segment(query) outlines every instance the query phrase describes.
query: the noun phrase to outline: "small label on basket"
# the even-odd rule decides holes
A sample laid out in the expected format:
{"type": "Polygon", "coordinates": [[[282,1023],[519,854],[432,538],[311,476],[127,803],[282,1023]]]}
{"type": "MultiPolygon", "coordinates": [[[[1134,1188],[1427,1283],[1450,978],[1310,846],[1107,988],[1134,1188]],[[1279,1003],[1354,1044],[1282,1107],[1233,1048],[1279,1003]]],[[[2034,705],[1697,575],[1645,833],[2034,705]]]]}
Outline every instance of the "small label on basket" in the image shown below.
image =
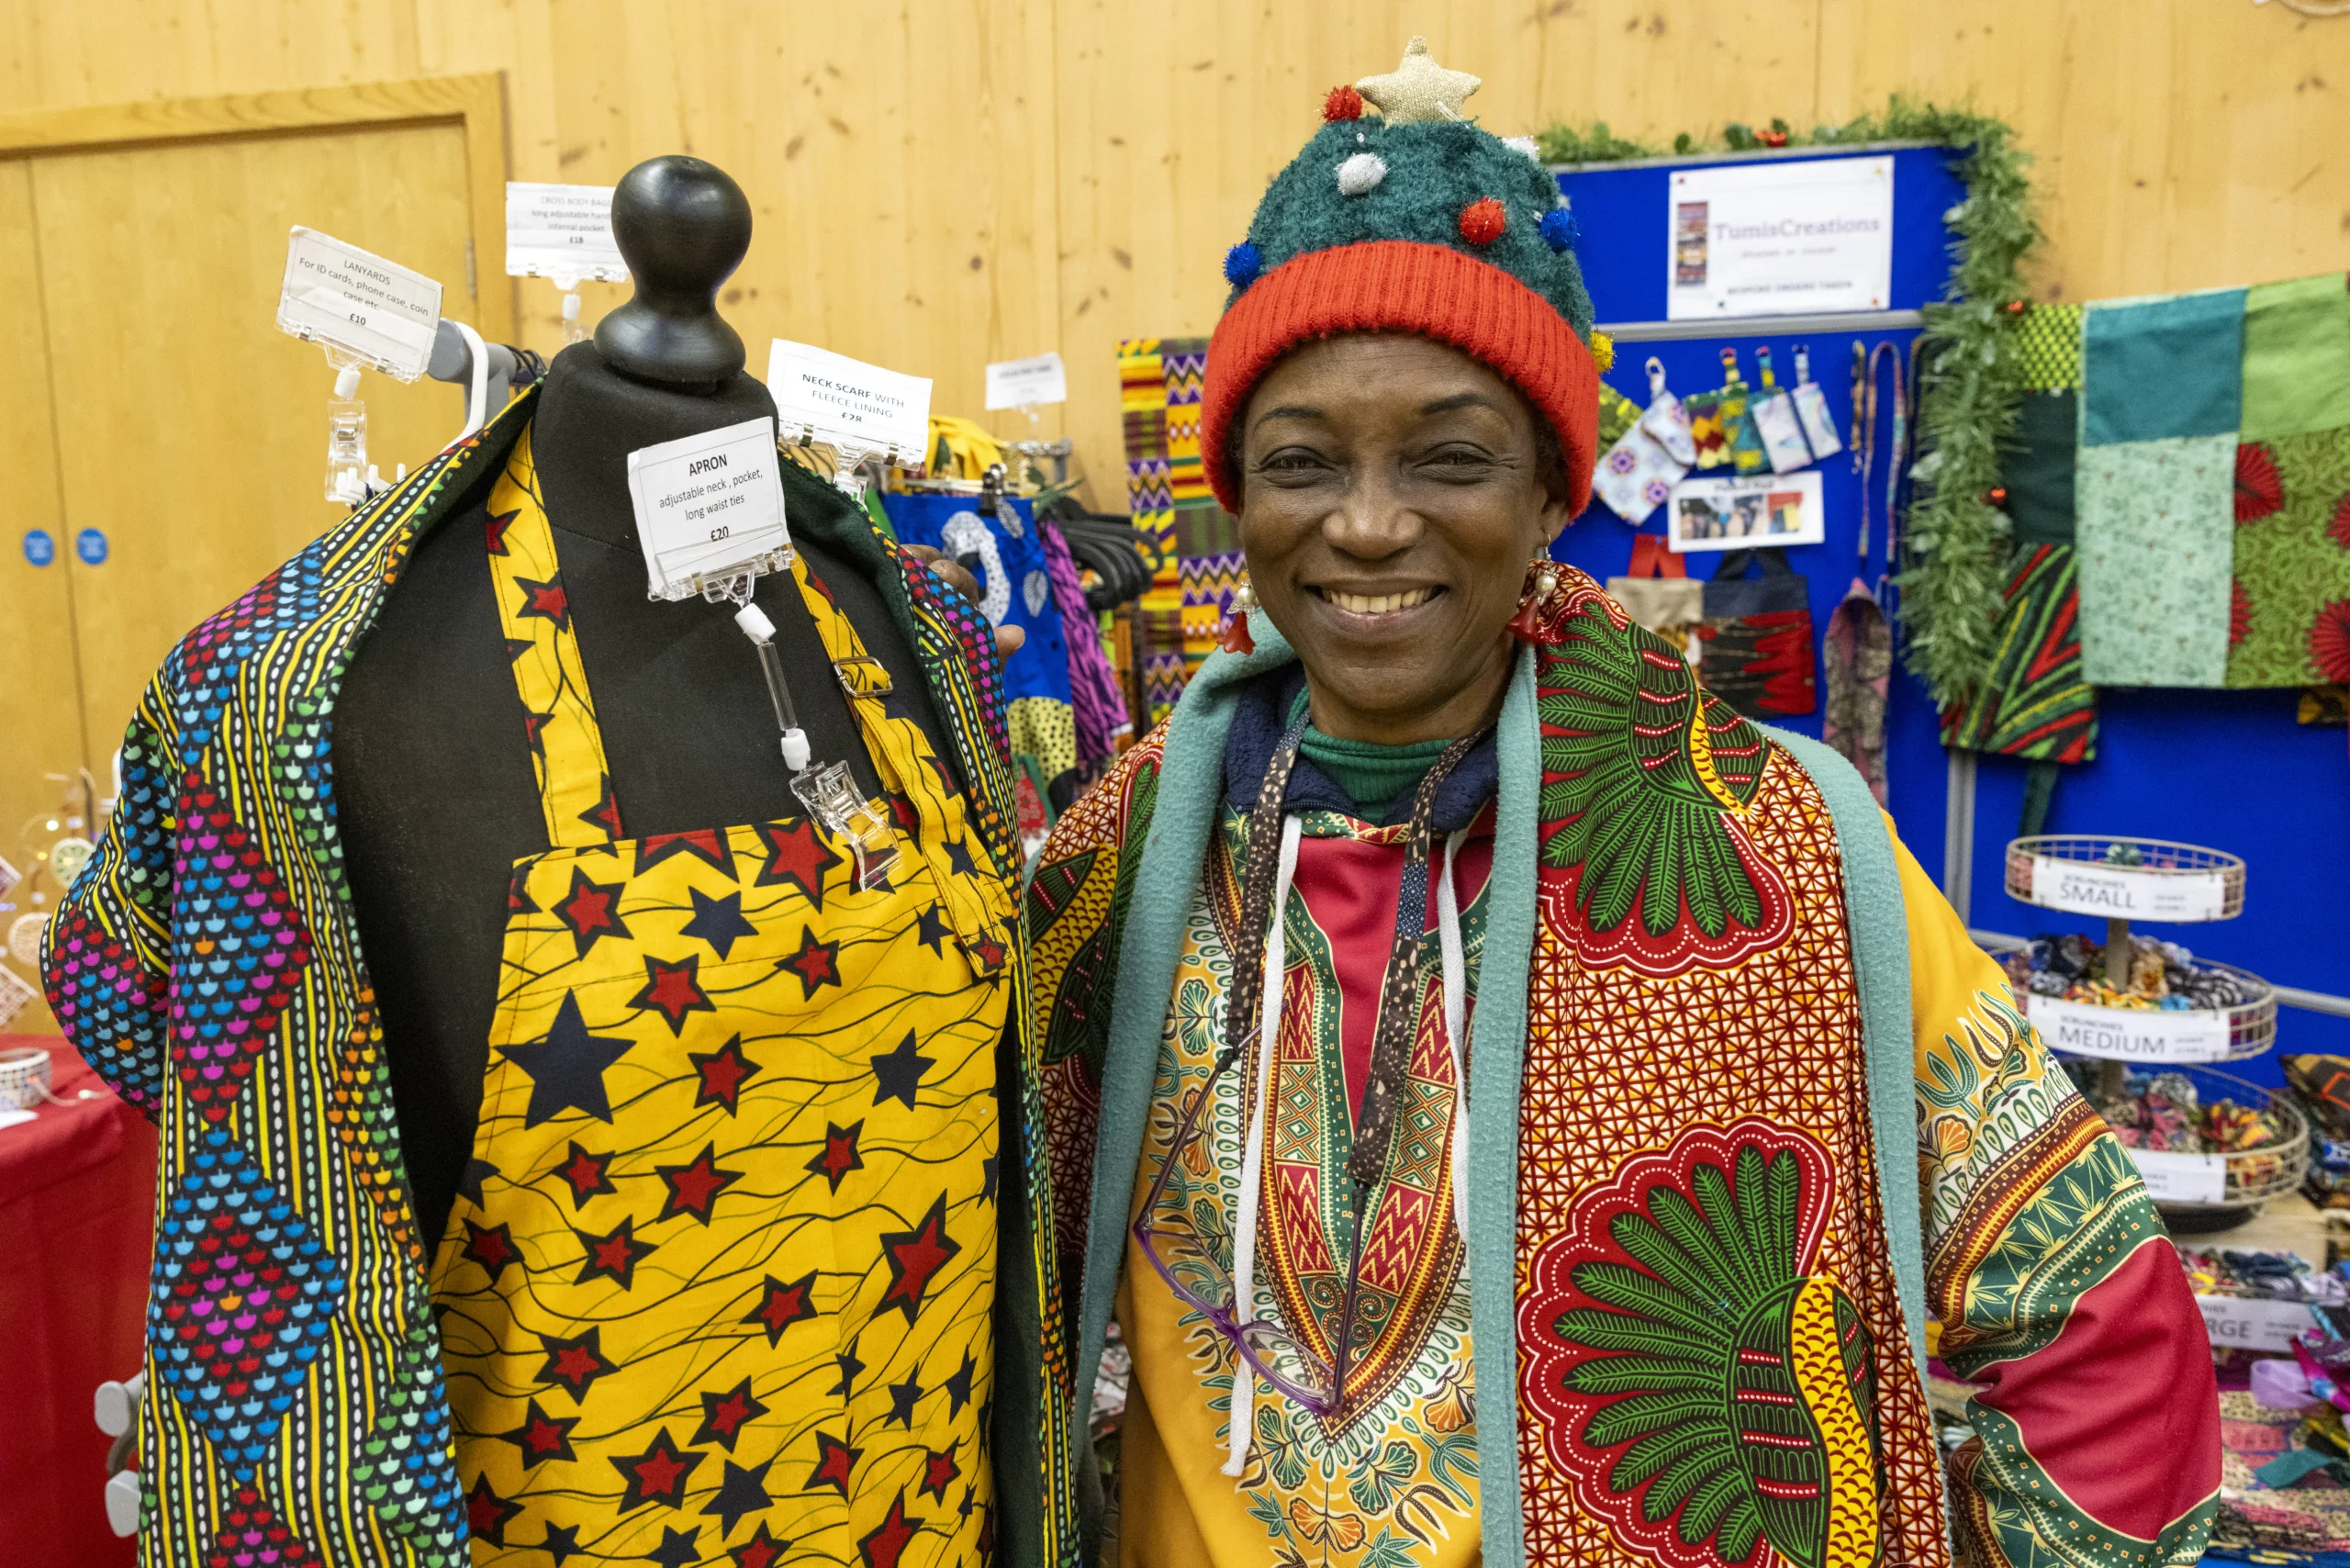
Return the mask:
{"type": "Polygon", "coordinates": [[[2156,1201],[2188,1204],[2215,1204],[2225,1200],[2226,1160],[2224,1155],[2163,1151],[2131,1148],[2128,1152],[2145,1182],[2150,1195],[2156,1201]]]}
{"type": "Polygon", "coordinates": [[[2168,1063],[2221,1060],[2229,1057],[2231,1041],[2230,1014],[2214,1010],[2167,1011],[2116,1008],[2034,995],[2026,997],[2027,1016],[2050,1047],[2064,1053],[2110,1060],[2168,1063]]]}
{"type": "Polygon", "coordinates": [[[2196,1299],[2204,1317],[2212,1347],[2289,1352],[2296,1336],[2314,1326],[2307,1303],[2198,1294],[2196,1299]]]}
{"type": "Polygon", "coordinates": [[[2031,902],[2041,906],[2071,913],[2155,921],[2202,922],[2224,918],[2225,879],[2221,872],[2140,871],[2125,868],[2089,865],[2037,855],[2031,857],[2031,902]]]}

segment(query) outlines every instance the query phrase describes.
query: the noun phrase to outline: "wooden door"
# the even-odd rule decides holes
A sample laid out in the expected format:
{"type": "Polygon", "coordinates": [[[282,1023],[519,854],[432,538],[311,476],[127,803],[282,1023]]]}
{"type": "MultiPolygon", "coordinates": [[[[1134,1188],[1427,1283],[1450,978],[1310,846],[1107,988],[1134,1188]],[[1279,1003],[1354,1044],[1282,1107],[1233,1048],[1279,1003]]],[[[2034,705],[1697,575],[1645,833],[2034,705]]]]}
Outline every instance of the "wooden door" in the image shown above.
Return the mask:
{"type": "MultiPolygon", "coordinates": [[[[182,633],[236,598],[346,512],[323,498],[327,405],[334,380],[320,351],[274,328],[288,229],[305,224],[439,279],[444,315],[477,323],[476,258],[502,259],[502,236],[474,233],[464,127],[446,121],[192,140],[50,153],[24,160],[45,308],[63,531],[102,532],[106,557],[95,566],[70,553],[84,725],[95,760],[110,758],[143,687],[182,633]]],[[[428,378],[408,386],[371,371],[363,375],[370,458],[389,477],[398,463],[421,464],[463,426],[459,390],[428,378]]]]}

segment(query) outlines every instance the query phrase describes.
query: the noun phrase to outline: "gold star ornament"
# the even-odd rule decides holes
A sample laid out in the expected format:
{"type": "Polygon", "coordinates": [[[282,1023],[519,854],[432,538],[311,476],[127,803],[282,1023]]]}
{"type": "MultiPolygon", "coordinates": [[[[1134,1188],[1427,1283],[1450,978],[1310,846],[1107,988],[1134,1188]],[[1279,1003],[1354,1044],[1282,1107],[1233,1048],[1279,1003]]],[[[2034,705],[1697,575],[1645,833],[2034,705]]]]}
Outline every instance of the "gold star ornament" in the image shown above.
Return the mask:
{"type": "Polygon", "coordinates": [[[1379,109],[1385,123],[1394,125],[1463,119],[1462,102],[1481,86],[1480,77],[1443,68],[1433,60],[1423,36],[1410,39],[1398,68],[1393,73],[1362,78],[1354,84],[1364,99],[1379,109]]]}

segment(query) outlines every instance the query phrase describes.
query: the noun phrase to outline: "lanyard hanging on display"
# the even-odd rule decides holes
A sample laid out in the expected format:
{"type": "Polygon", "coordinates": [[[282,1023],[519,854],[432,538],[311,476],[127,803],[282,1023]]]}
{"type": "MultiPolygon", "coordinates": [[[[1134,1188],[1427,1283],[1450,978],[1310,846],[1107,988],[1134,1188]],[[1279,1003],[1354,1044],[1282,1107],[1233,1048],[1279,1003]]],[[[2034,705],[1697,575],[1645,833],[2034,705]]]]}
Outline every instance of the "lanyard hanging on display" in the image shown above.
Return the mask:
{"type": "Polygon", "coordinates": [[[872,365],[821,348],[779,339],[772,341],[767,385],[777,405],[780,429],[800,446],[825,445],[834,454],[834,485],[863,505],[864,483],[859,471],[868,459],[919,472],[926,464],[932,381],[872,365]]]}
{"type": "Polygon", "coordinates": [[[366,412],[359,389],[362,370],[371,368],[409,383],[426,372],[440,319],[442,287],[435,280],[314,230],[298,226],[292,228],[275,322],[282,331],[321,345],[336,378],[330,404],[326,498],[355,506],[369,498],[374,476],[366,460],[366,412]]]}
{"type": "Polygon", "coordinates": [[[615,187],[509,181],[506,189],[507,251],[505,270],[509,276],[549,278],[562,293],[561,316],[565,344],[584,341],[579,285],[584,280],[623,282],[631,275],[612,231],[610,212],[615,187]]]}
{"type": "Polygon", "coordinates": [[[1876,580],[1875,590],[1881,598],[1896,567],[1897,545],[1896,505],[1909,451],[1909,378],[1915,368],[1914,354],[1906,360],[1898,343],[1888,340],[1870,350],[1856,340],[1853,346],[1854,466],[1862,477],[1863,510],[1858,549],[1863,577],[1870,553],[1873,478],[1880,451],[1875,437],[1880,364],[1892,365],[1892,429],[1884,451],[1886,477],[1885,495],[1886,568],[1876,580]]]}

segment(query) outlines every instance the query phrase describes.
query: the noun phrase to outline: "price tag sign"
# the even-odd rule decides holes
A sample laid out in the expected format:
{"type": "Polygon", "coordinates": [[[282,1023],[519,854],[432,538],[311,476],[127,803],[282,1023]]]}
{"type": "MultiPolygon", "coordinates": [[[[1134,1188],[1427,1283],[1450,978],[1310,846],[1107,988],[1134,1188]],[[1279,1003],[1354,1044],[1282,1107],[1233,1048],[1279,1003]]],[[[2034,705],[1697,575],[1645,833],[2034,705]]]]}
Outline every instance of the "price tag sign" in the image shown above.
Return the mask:
{"type": "Polygon", "coordinates": [[[990,410],[1063,403],[1068,399],[1066,371],[1060,355],[1056,352],[1030,358],[990,363],[985,367],[985,408],[990,410]]]}
{"type": "Polygon", "coordinates": [[[2063,912],[2156,921],[2203,922],[2224,919],[2225,879],[2221,872],[2146,872],[2129,868],[2090,865],[2036,855],[2031,857],[2031,902],[2063,912]]]}
{"type": "Polygon", "coordinates": [[[506,188],[507,274],[514,276],[549,277],[570,282],[586,279],[611,282],[625,280],[630,274],[613,235],[610,218],[614,187],[509,181],[506,188]]]}
{"type": "Polygon", "coordinates": [[[845,451],[867,454],[894,452],[904,465],[918,466],[926,459],[932,381],[875,366],[811,345],[774,339],[767,383],[778,405],[779,425],[786,440],[810,439],[845,451]]]}
{"type": "Polygon", "coordinates": [[[2226,1160],[2224,1155],[2163,1151],[2132,1148],[2128,1150],[2152,1197],[2157,1201],[2188,1204],[2216,1204],[2225,1200],[2226,1160]]]}
{"type": "Polygon", "coordinates": [[[2215,1010],[2165,1011],[2114,1008],[2034,995],[2027,997],[2027,1015],[2048,1045],[2058,1051],[2102,1059],[2165,1063],[2210,1061],[2227,1058],[2231,1045],[2231,1014],[2215,1010]]]}
{"type": "Polygon", "coordinates": [[[2199,1294],[2196,1299],[2204,1317],[2212,1347],[2288,1352],[2299,1334],[2315,1326],[2308,1306],[2305,1303],[2254,1298],[2240,1298],[2199,1294]]]}
{"type": "Polygon", "coordinates": [[[650,597],[676,599],[746,572],[776,570],[789,559],[789,546],[773,420],[763,418],[631,452],[627,465],[635,519],[648,570],[650,597]]]}
{"type": "Polygon", "coordinates": [[[440,317],[442,286],[430,277],[298,225],[292,230],[275,325],[299,339],[330,344],[406,383],[418,379],[427,369],[440,317]]]}

